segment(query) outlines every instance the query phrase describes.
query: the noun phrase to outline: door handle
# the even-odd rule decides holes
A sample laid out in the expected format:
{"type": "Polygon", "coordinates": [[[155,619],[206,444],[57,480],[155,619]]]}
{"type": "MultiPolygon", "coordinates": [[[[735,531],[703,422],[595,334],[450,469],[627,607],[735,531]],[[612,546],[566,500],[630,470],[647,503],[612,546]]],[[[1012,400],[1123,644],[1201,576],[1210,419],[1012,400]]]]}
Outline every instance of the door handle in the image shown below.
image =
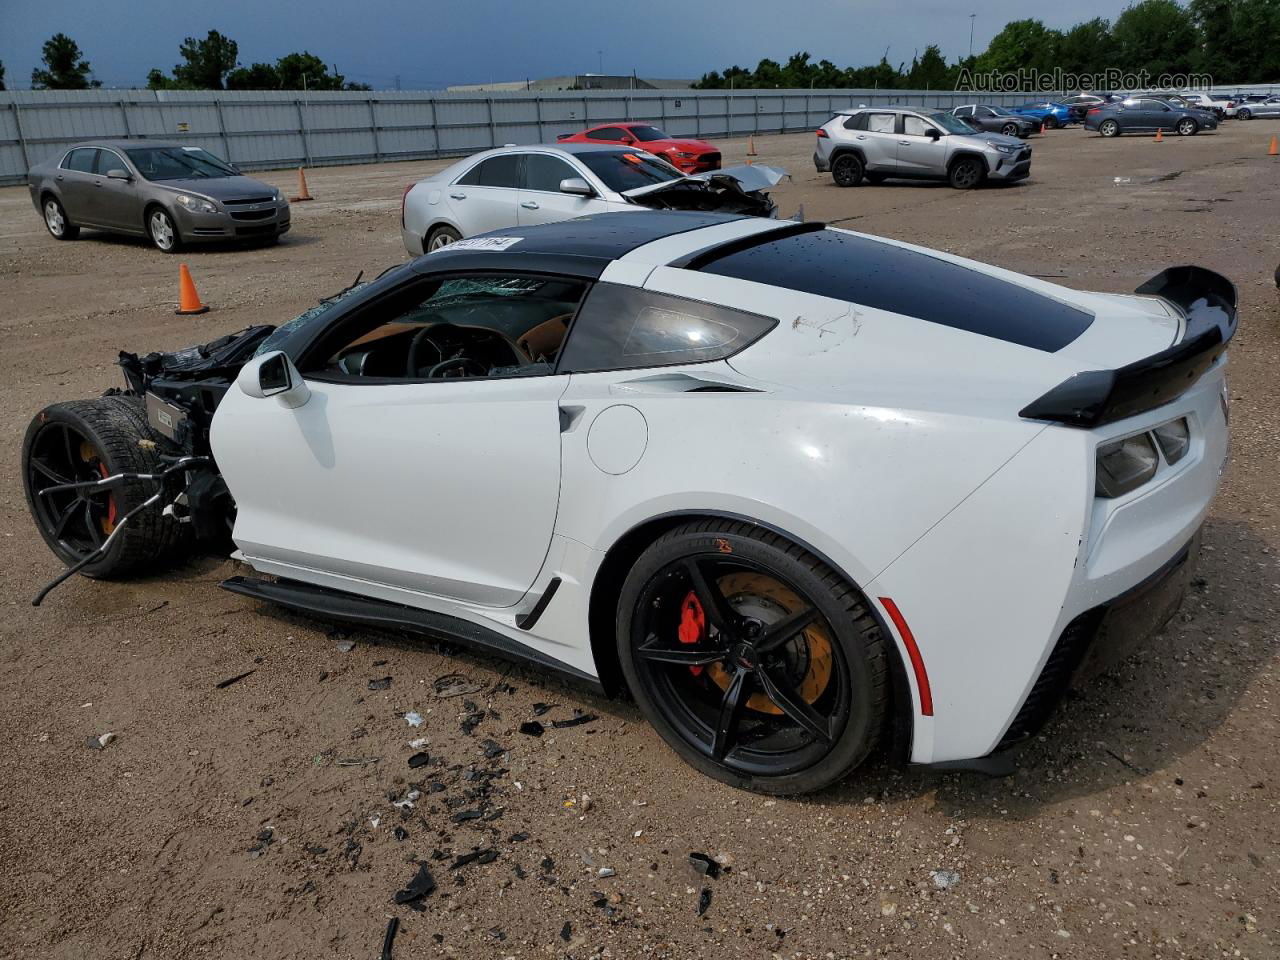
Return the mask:
{"type": "Polygon", "coordinates": [[[60,174],[56,176],[56,180],[58,181],[62,181],[64,180],[64,176],[60,174]]]}
{"type": "Polygon", "coordinates": [[[450,197],[453,199],[460,200],[466,199],[467,194],[460,192],[450,193],[450,197]]]}
{"type": "Polygon", "coordinates": [[[907,140],[899,140],[897,144],[907,146],[911,145],[911,141],[907,140]]]}
{"type": "Polygon", "coordinates": [[[867,139],[866,135],[857,135],[856,139],[860,140],[864,140],[867,139]]]}
{"type": "Polygon", "coordinates": [[[524,201],[519,205],[524,208],[532,210],[539,209],[538,203],[531,201],[524,201]]]}

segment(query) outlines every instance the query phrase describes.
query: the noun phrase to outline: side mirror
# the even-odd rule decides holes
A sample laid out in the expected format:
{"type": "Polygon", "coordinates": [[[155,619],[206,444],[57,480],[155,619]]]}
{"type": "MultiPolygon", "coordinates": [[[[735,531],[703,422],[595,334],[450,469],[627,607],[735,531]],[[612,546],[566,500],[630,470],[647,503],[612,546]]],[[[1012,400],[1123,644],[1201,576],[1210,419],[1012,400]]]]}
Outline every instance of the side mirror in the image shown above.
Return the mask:
{"type": "Polygon", "coordinates": [[[281,351],[275,351],[251,360],[242,367],[237,377],[237,385],[247,396],[259,399],[276,397],[281,404],[290,408],[297,408],[306,403],[310,396],[309,388],[285,353],[281,351]]]}
{"type": "Polygon", "coordinates": [[[586,197],[591,197],[595,196],[595,191],[584,179],[577,177],[562,179],[559,186],[559,191],[562,193],[586,197]]]}
{"type": "Polygon", "coordinates": [[[621,142],[628,145],[633,145],[638,142],[635,137],[629,136],[624,136],[621,142]]]}
{"type": "Polygon", "coordinates": [[[111,168],[106,173],[106,177],[113,180],[132,181],[132,176],[127,170],[120,168],[111,168]]]}
{"type": "Polygon", "coordinates": [[[940,139],[941,133],[937,128],[929,127],[926,131],[926,135],[930,140],[936,141],[940,139]]]}

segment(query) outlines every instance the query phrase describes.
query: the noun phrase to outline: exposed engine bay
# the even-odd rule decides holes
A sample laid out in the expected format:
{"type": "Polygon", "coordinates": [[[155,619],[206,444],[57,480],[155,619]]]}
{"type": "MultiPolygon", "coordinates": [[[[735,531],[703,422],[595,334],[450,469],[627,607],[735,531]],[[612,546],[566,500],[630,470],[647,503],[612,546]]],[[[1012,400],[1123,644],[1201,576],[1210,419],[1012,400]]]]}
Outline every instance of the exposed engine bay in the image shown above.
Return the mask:
{"type": "Polygon", "coordinates": [[[716,212],[765,217],[777,216],[777,206],[766,190],[788,176],[784,169],[762,165],[742,165],[679,179],[657,187],[628,191],[625,195],[634,203],[654,209],[716,212]]]}

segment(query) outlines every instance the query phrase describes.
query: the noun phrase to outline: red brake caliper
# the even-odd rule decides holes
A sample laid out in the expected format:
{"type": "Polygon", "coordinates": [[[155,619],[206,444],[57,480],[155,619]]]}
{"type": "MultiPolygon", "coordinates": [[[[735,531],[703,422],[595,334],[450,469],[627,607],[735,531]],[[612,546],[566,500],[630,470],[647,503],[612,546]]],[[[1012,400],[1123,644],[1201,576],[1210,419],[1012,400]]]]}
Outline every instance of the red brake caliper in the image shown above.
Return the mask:
{"type": "MultiPolygon", "coordinates": [[[[705,616],[704,611],[694,592],[690,591],[683,600],[681,621],[678,630],[679,643],[692,645],[697,643],[703,638],[705,631],[705,616]]],[[[696,665],[689,668],[693,676],[700,676],[704,668],[696,665]]]]}
{"type": "MultiPolygon", "coordinates": [[[[109,495],[108,512],[105,525],[105,532],[109,535],[114,531],[117,515],[117,507],[114,495],[109,495]]],[[[99,472],[104,478],[109,476],[105,463],[99,462],[99,472]]]]}

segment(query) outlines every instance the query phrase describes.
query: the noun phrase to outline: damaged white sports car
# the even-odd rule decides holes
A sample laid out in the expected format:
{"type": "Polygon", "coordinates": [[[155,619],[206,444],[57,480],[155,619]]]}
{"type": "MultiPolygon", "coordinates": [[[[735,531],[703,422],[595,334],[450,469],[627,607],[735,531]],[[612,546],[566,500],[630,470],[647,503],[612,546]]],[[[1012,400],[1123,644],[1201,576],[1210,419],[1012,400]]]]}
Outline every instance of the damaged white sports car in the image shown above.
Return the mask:
{"type": "Polygon", "coordinates": [[[560,670],[610,693],[629,691],[669,745],[698,769],[729,783],[775,793],[813,790],[843,777],[885,741],[914,763],[1000,769],[1011,746],[1038,728],[1077,669],[1157,627],[1176,606],[1228,448],[1225,347],[1236,329],[1236,291],[1224,277],[1195,267],[1171,267],[1127,296],[1080,292],[917,247],[811,224],[674,211],[618,214],[506,231],[449,246],[348,291],[280,328],[258,327],[180,354],[122,355],[126,392],[47,408],[30,424],[23,459],[28,499],[40,533],[73,573],[122,577],[224,537],[261,576],[228,579],[228,590],[326,617],[450,637],[560,670]]]}

